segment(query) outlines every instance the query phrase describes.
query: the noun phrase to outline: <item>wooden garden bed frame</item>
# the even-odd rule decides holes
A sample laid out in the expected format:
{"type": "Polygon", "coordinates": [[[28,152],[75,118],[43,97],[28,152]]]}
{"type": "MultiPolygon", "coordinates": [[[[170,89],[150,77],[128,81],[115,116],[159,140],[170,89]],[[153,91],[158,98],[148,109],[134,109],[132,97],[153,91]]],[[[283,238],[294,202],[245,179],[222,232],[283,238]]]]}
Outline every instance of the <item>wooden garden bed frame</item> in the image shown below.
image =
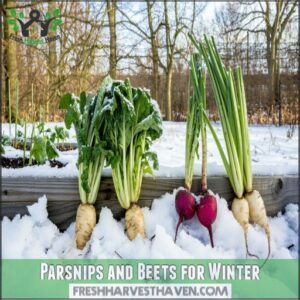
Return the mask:
{"type": "MultiPolygon", "coordinates": [[[[2,180],[2,189],[1,220],[5,215],[11,218],[17,214],[28,214],[26,206],[36,202],[39,197],[46,195],[48,200],[48,206],[49,218],[61,229],[67,228],[69,224],[75,220],[76,210],[80,202],[77,183],[77,178],[33,177],[4,177],[2,180]]],[[[289,203],[298,203],[299,199],[299,183],[298,176],[259,176],[254,178],[254,187],[261,192],[265,203],[268,215],[273,216],[283,209],[289,203]]],[[[145,177],[143,182],[139,205],[150,207],[152,203],[153,199],[157,199],[164,194],[172,191],[179,186],[183,186],[184,178],[169,178],[163,177],[151,178],[145,177]]],[[[112,178],[102,178],[100,191],[96,202],[97,216],[100,211],[101,207],[107,207],[111,209],[115,217],[119,219],[124,216],[124,211],[119,205],[114,191],[112,178]]],[[[208,187],[226,199],[227,199],[230,205],[234,195],[227,178],[225,177],[208,177],[208,187]]],[[[196,177],[193,182],[192,191],[196,193],[200,193],[200,179],[196,177]]]]}

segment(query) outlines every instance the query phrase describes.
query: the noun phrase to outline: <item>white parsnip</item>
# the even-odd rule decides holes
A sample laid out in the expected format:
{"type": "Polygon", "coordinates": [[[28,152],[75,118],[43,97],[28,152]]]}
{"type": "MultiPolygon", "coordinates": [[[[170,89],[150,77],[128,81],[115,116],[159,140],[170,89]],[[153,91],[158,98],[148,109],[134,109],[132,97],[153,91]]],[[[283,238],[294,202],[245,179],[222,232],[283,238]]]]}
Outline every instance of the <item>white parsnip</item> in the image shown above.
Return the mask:
{"type": "Polygon", "coordinates": [[[96,223],[96,211],[94,205],[90,204],[80,204],[77,210],[76,221],[75,237],[76,243],[77,248],[81,250],[84,248],[91,235],[96,223]]]}
{"type": "Polygon", "coordinates": [[[242,228],[244,232],[244,237],[245,241],[246,251],[249,256],[252,256],[257,257],[256,255],[252,254],[249,251],[248,242],[248,238],[249,218],[249,206],[248,201],[244,198],[234,198],[232,205],[232,211],[235,218],[242,228]]]}
{"type": "Polygon", "coordinates": [[[146,237],[145,236],[144,215],[142,210],[138,205],[134,204],[132,204],[129,209],[126,210],[125,219],[125,226],[129,240],[134,240],[139,233],[142,237],[146,237]]]}
{"type": "Polygon", "coordinates": [[[265,207],[264,202],[260,194],[257,190],[253,190],[252,192],[248,193],[246,193],[245,197],[248,203],[249,207],[249,211],[250,219],[253,223],[258,225],[262,227],[265,231],[267,236],[268,244],[268,257],[269,257],[271,250],[271,240],[270,242],[271,236],[270,228],[269,226],[265,207]]]}

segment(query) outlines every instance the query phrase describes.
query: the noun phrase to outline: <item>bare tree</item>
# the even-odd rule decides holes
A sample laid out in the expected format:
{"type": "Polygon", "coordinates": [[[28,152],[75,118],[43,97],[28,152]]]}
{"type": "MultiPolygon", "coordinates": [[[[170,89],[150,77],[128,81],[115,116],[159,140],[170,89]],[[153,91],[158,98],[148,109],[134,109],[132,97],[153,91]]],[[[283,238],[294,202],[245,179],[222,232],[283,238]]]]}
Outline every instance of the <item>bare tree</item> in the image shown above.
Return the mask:
{"type": "MultiPolygon", "coordinates": [[[[159,82],[159,56],[158,33],[162,26],[162,14],[158,14],[161,16],[154,16],[154,8],[156,7],[157,11],[160,8],[155,1],[146,0],[146,8],[144,9],[141,8],[138,13],[142,16],[145,16],[143,24],[138,21],[134,20],[133,16],[128,14],[125,10],[120,7],[119,10],[124,19],[122,22],[125,28],[137,36],[146,43],[150,45],[151,70],[151,74],[153,82],[152,89],[152,93],[155,99],[158,99],[159,91],[160,87],[159,82]]],[[[138,59],[137,61],[145,70],[147,67],[142,60],[138,59]]],[[[148,67],[149,70],[149,64],[148,67]]]]}
{"type": "MultiPolygon", "coordinates": [[[[48,44],[48,59],[47,63],[48,73],[48,86],[52,86],[55,81],[55,79],[57,75],[57,44],[56,39],[52,39],[54,40],[52,42],[48,44]]],[[[50,120],[49,119],[49,102],[56,97],[56,89],[51,89],[47,91],[46,108],[46,121],[50,120]]],[[[48,3],[48,10],[49,12],[53,12],[56,8],[56,3],[51,1],[49,2],[48,3]]],[[[56,30],[50,32],[49,37],[55,37],[56,35],[56,30]]]]}
{"type": "Polygon", "coordinates": [[[266,55],[269,79],[269,105],[271,106],[278,102],[279,98],[279,64],[278,53],[283,34],[296,11],[298,0],[292,0],[286,1],[282,0],[278,0],[275,2],[268,0],[255,1],[247,2],[240,1],[240,5],[230,6],[226,6],[232,10],[231,14],[232,18],[227,18],[227,24],[225,21],[225,26],[227,26],[227,32],[231,32],[234,31],[240,33],[245,31],[252,33],[262,33],[265,37],[267,47],[267,51],[266,55]]]}
{"type": "Polygon", "coordinates": [[[109,73],[111,77],[115,79],[116,78],[117,62],[117,46],[116,25],[116,17],[117,1],[115,0],[107,0],[107,10],[109,26],[110,36],[110,46],[109,67],[109,73]]]}
{"type": "Polygon", "coordinates": [[[180,18],[178,11],[178,2],[177,0],[171,3],[166,0],[164,0],[164,26],[165,30],[164,34],[165,40],[166,62],[165,65],[160,58],[160,65],[163,69],[166,75],[166,108],[167,106],[166,113],[166,120],[172,120],[172,81],[173,69],[174,57],[177,51],[177,40],[180,34],[186,27],[183,21],[183,18],[180,18]],[[173,22],[170,22],[170,9],[172,4],[173,6],[174,18],[173,22]]]}
{"type": "Polygon", "coordinates": [[[10,85],[10,106],[12,112],[12,116],[14,116],[17,93],[18,74],[17,51],[17,42],[9,38],[14,33],[11,26],[9,26],[7,20],[10,16],[9,13],[11,8],[15,8],[15,1],[5,0],[4,3],[5,12],[4,27],[4,38],[5,42],[4,55],[4,61],[5,75],[6,95],[7,103],[6,107],[8,108],[9,90],[10,85]]]}

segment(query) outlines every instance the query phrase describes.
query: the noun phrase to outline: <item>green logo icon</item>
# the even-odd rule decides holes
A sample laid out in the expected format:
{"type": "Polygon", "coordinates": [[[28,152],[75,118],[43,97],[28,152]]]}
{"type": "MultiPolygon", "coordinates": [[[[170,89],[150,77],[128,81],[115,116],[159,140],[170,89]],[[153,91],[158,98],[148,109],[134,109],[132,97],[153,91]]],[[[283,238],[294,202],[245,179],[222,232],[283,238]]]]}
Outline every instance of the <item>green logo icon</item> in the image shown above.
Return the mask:
{"type": "Polygon", "coordinates": [[[28,17],[26,17],[23,11],[18,12],[16,9],[13,8],[8,10],[10,15],[6,18],[9,25],[13,26],[12,28],[16,35],[20,30],[23,40],[16,36],[10,37],[19,42],[21,41],[25,44],[41,44],[49,42],[55,40],[59,38],[59,35],[54,39],[47,38],[49,31],[56,31],[57,27],[62,24],[62,20],[60,16],[60,11],[58,7],[52,11],[54,12],[48,11],[44,14],[35,8],[31,10],[28,17]],[[39,38],[31,39],[29,37],[30,30],[32,32],[38,32],[40,36],[39,38]]]}

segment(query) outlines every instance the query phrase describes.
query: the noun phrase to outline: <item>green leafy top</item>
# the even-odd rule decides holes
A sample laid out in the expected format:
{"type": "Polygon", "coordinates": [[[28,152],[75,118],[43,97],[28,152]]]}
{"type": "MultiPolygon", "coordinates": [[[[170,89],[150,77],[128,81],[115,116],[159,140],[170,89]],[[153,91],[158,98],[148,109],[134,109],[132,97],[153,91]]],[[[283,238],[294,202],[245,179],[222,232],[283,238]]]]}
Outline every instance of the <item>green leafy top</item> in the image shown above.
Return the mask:
{"type": "Polygon", "coordinates": [[[150,146],[154,140],[158,139],[162,133],[162,122],[160,113],[156,102],[151,97],[148,91],[140,88],[133,88],[128,80],[123,81],[113,81],[111,85],[107,87],[104,102],[106,107],[111,111],[107,116],[106,121],[108,129],[106,139],[107,143],[112,155],[108,156],[108,161],[112,168],[112,173],[115,187],[119,201],[122,207],[128,208],[131,202],[137,202],[139,197],[143,175],[146,173],[152,174],[152,168],[158,168],[157,157],[155,153],[149,151],[150,146]]]}
{"type": "Polygon", "coordinates": [[[204,105],[206,89],[205,90],[206,79],[204,69],[201,65],[201,60],[199,55],[195,53],[191,56],[190,63],[190,84],[193,89],[193,94],[189,97],[188,104],[187,119],[186,130],[185,153],[185,184],[186,188],[190,190],[192,183],[193,176],[194,172],[194,165],[195,157],[200,155],[198,154],[199,144],[199,139],[202,123],[201,105],[204,105]]]}
{"type": "Polygon", "coordinates": [[[96,95],[87,94],[83,91],[78,98],[70,93],[65,94],[61,99],[59,108],[66,110],[65,117],[65,124],[68,129],[73,125],[76,132],[78,148],[78,163],[81,198],[82,202],[94,203],[96,195],[94,186],[101,173],[104,161],[112,167],[113,178],[119,201],[123,207],[128,208],[131,202],[137,201],[139,196],[143,174],[152,172],[152,168],[158,167],[156,154],[149,151],[152,141],[160,137],[162,133],[162,125],[160,112],[155,101],[151,99],[149,92],[140,88],[133,88],[128,80],[122,81],[112,80],[109,76],[104,79],[100,88],[96,95]],[[97,168],[97,162],[101,164],[97,168]],[[83,191],[89,195],[86,197],[83,191]],[[90,200],[90,194],[94,194],[90,200]]]}
{"type": "Polygon", "coordinates": [[[190,35],[191,40],[203,58],[207,67],[210,78],[212,82],[212,86],[222,126],[226,149],[225,153],[217,135],[204,111],[203,115],[215,141],[222,159],[225,169],[235,193],[238,198],[242,197],[244,190],[248,191],[252,191],[252,176],[250,150],[248,131],[247,111],[245,94],[241,67],[237,67],[233,72],[230,68],[226,68],[222,61],[213,38],[210,39],[205,36],[204,41],[197,42],[194,36],[190,35]]]}
{"type": "Polygon", "coordinates": [[[75,129],[77,141],[78,153],[78,157],[77,166],[79,170],[79,189],[82,203],[94,203],[96,199],[99,186],[101,173],[105,158],[108,154],[105,138],[104,137],[106,128],[106,124],[104,120],[105,112],[108,110],[104,102],[105,89],[112,79],[108,78],[102,82],[102,85],[96,95],[89,94],[82,92],[79,97],[69,93],[65,94],[61,99],[59,107],[61,109],[65,109],[65,124],[68,130],[73,125],[75,129]]]}

